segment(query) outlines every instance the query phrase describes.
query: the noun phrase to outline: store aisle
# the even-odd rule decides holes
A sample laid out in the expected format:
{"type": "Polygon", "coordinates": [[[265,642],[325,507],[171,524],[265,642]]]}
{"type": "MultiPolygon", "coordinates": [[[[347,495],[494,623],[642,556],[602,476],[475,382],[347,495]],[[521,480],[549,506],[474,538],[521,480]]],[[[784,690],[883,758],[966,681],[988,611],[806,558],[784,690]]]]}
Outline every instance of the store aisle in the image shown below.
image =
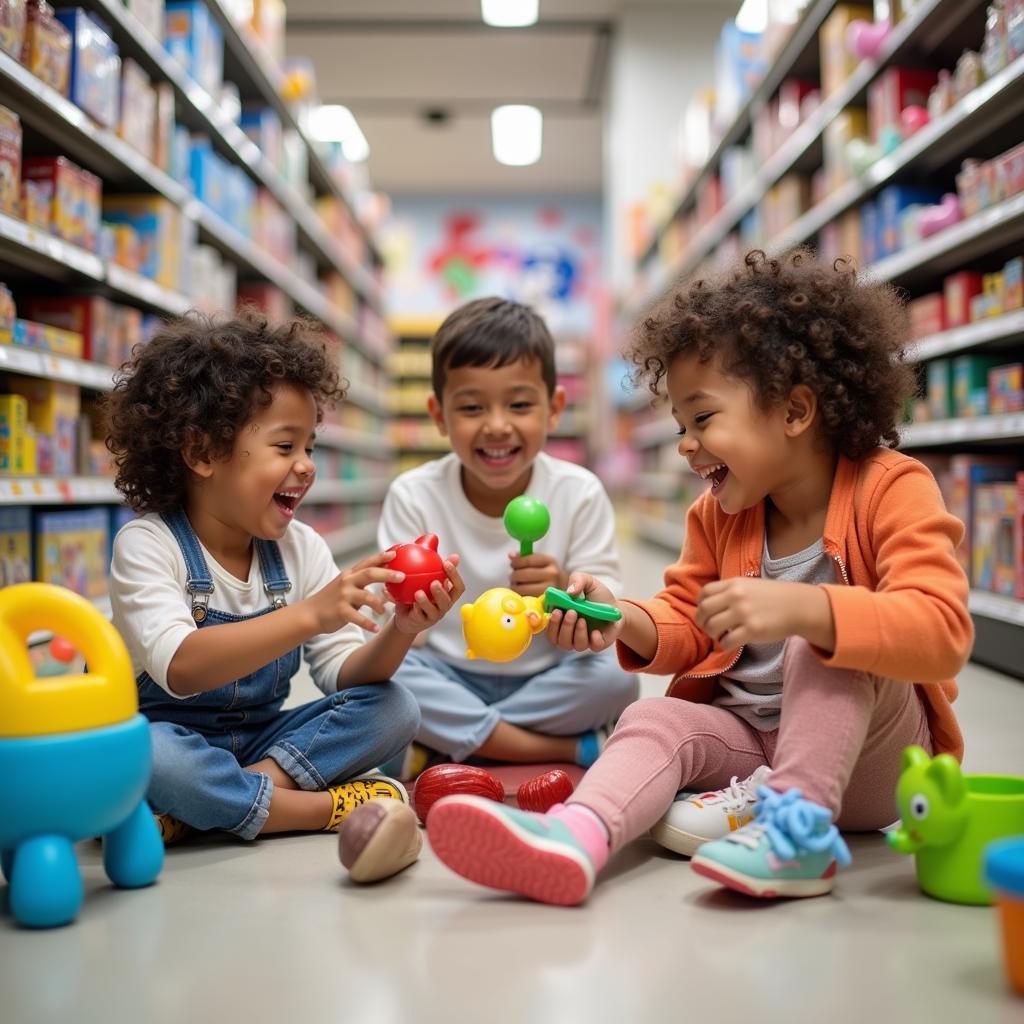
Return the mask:
{"type": "MultiPolygon", "coordinates": [[[[489,1021],[569,1022],[715,1020],[970,1020],[976,1023],[1019,1019],[1020,1005],[1003,992],[993,912],[933,902],[917,894],[910,862],[889,852],[878,835],[852,841],[855,862],[830,898],[776,905],[755,903],[707,887],[682,861],[643,839],[619,855],[586,907],[568,910],[527,904],[474,888],[445,870],[428,850],[412,870],[375,888],[350,886],[337,861],[334,837],[301,836],[243,844],[219,837],[174,847],[159,885],[138,893],[119,893],[105,886],[97,843],[79,847],[89,897],[77,925],[53,932],[15,931],[7,914],[0,918],[0,962],[5,964],[4,1019],[21,1024],[54,1020],[191,1024],[227,1018],[237,1022],[342,1020],[370,1024],[489,1021]]],[[[959,707],[968,739],[970,769],[1024,772],[1018,725],[1024,713],[1024,684],[973,666],[964,673],[959,707]]],[[[661,549],[625,544],[624,559],[632,592],[651,591],[667,558],[661,549]]],[[[661,681],[650,679],[645,690],[657,694],[661,681]]]]}

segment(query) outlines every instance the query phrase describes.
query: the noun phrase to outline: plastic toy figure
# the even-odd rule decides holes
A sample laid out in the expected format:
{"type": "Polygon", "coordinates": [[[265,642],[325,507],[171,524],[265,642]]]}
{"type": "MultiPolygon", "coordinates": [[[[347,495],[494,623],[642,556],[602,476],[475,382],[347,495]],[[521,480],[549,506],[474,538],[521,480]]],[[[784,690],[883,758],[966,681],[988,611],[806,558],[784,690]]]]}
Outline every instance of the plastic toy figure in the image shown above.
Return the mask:
{"type": "Polygon", "coordinates": [[[82,904],[83,890],[72,844],[95,835],[103,838],[105,871],[118,887],[135,888],[152,884],[162,868],[164,851],[155,821],[144,798],[150,778],[151,747],[148,721],[138,713],[136,688],[129,655],[115,628],[85,599],[65,589],[44,583],[23,583],[0,591],[0,857],[3,873],[10,883],[9,904],[16,921],[31,927],[51,927],[71,923],[82,904]],[[82,653],[90,672],[42,679],[34,677],[26,644],[31,633],[55,629],[82,653]]]}
{"type": "Polygon", "coordinates": [[[527,649],[533,636],[541,632],[547,625],[548,617],[540,598],[522,596],[507,588],[498,587],[487,591],[474,602],[461,607],[464,633],[467,645],[466,658],[483,658],[490,661],[503,662],[515,660],[527,649]]]}
{"type": "Polygon", "coordinates": [[[897,803],[902,819],[900,828],[887,834],[888,845],[898,852],[915,855],[918,881],[924,893],[949,902],[983,905],[993,901],[983,880],[982,859],[985,846],[996,839],[1024,832],[1024,778],[993,775],[963,775],[956,759],[947,753],[931,758],[920,745],[905,748],[902,759],[903,770],[897,788],[897,803]]]}
{"type": "Polygon", "coordinates": [[[397,604],[414,604],[416,592],[422,590],[429,598],[431,585],[435,580],[443,585],[447,579],[442,557],[438,553],[438,537],[433,534],[424,534],[411,543],[393,545],[386,550],[396,552],[395,558],[387,564],[387,568],[405,573],[405,579],[399,583],[388,582],[384,585],[397,604]]]}

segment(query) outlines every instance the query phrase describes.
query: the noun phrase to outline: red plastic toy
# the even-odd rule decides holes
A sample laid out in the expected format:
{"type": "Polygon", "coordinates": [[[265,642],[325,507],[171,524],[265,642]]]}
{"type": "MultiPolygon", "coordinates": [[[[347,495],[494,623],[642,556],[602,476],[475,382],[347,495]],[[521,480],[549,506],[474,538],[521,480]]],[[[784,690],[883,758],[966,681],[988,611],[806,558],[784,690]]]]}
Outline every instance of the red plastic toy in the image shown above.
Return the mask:
{"type": "Polygon", "coordinates": [[[402,604],[414,604],[416,591],[422,590],[429,598],[431,583],[436,580],[444,584],[447,578],[442,559],[437,550],[439,541],[437,535],[429,534],[418,537],[414,542],[394,545],[386,550],[396,552],[395,558],[387,563],[387,567],[405,573],[405,578],[401,583],[385,583],[386,588],[396,602],[402,604]]]}
{"type": "Polygon", "coordinates": [[[500,803],[504,803],[504,787],[496,777],[482,768],[461,764],[442,764],[426,770],[419,776],[414,789],[413,804],[420,821],[425,824],[430,809],[437,800],[452,795],[470,795],[484,797],[500,803]]]}
{"type": "Polygon", "coordinates": [[[517,793],[517,803],[522,810],[543,813],[556,804],[563,803],[573,793],[574,785],[568,774],[560,769],[555,769],[520,784],[517,793]]]}

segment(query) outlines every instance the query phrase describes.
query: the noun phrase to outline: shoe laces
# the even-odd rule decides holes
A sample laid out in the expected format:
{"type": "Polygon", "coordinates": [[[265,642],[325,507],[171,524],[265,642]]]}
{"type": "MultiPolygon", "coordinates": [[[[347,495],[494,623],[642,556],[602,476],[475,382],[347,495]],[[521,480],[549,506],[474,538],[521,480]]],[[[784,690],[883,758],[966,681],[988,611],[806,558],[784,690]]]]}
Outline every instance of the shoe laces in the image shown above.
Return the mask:
{"type": "Polygon", "coordinates": [[[715,795],[727,812],[742,811],[750,804],[757,802],[757,788],[762,780],[762,774],[760,770],[744,780],[739,780],[737,775],[732,777],[728,786],[717,791],[715,795]]]}
{"type": "Polygon", "coordinates": [[[765,837],[774,852],[782,859],[790,860],[802,853],[828,852],[842,866],[850,865],[852,859],[847,845],[831,820],[831,813],[825,808],[803,798],[800,790],[794,788],[780,793],[766,786],[759,786],[758,791],[759,801],[754,810],[755,820],[728,836],[727,840],[755,849],[765,837]]]}

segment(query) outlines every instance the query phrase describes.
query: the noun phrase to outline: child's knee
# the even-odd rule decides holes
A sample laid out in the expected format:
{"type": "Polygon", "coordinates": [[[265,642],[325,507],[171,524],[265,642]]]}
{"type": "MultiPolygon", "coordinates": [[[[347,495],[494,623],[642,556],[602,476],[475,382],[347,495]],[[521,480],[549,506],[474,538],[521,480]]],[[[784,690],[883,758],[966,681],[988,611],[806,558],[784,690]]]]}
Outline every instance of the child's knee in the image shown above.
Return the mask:
{"type": "Polygon", "coordinates": [[[385,684],[381,684],[385,692],[382,708],[390,727],[390,731],[397,742],[405,744],[412,742],[419,728],[421,716],[419,704],[410,690],[401,684],[392,680],[385,684]]]}

